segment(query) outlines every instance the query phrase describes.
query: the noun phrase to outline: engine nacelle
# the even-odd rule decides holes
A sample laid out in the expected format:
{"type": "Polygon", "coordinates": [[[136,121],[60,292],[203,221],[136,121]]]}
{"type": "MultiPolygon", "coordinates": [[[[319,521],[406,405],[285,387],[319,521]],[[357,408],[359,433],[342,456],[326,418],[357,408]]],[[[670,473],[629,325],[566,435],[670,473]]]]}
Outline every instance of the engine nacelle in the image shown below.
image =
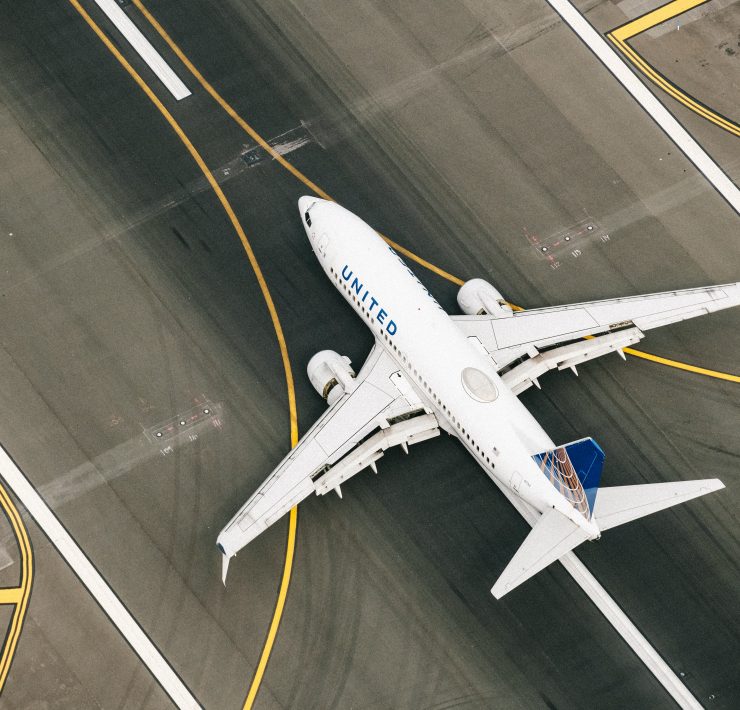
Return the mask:
{"type": "Polygon", "coordinates": [[[489,283],[482,279],[477,278],[465,282],[458,292],[457,301],[462,311],[467,315],[489,315],[495,318],[513,317],[513,310],[498,291],[489,283]]]}
{"type": "Polygon", "coordinates": [[[351,361],[347,356],[340,356],[337,352],[330,350],[325,350],[317,353],[311,358],[307,366],[307,373],[310,381],[315,390],[331,405],[340,399],[347,392],[354,388],[355,371],[350,367],[351,361]]]}

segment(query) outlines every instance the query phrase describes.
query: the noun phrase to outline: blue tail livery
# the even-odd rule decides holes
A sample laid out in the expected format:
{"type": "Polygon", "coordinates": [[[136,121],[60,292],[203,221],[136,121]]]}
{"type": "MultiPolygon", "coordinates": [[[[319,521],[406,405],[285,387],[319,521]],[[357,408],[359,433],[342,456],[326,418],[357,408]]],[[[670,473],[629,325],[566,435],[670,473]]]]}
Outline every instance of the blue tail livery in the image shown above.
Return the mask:
{"type": "Polygon", "coordinates": [[[592,517],[597,490],[599,485],[605,456],[603,451],[591,437],[575,441],[560,447],[534,455],[533,458],[543,473],[557,490],[578,510],[588,519],[592,517]]]}

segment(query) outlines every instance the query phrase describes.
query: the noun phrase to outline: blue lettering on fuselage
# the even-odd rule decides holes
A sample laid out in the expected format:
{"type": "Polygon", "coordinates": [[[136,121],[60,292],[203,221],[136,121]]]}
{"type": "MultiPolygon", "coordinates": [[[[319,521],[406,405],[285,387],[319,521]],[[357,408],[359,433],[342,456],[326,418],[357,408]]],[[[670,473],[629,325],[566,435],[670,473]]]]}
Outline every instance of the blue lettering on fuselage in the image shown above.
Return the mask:
{"type": "Polygon", "coordinates": [[[371,293],[364,281],[360,281],[359,275],[355,275],[353,271],[348,265],[344,265],[341,272],[342,277],[349,285],[351,291],[359,298],[360,302],[364,304],[369,297],[368,315],[370,314],[376,306],[379,307],[377,314],[373,314],[377,319],[379,324],[384,327],[387,334],[393,336],[397,331],[397,325],[392,319],[388,318],[388,312],[382,307],[380,303],[371,293]]]}

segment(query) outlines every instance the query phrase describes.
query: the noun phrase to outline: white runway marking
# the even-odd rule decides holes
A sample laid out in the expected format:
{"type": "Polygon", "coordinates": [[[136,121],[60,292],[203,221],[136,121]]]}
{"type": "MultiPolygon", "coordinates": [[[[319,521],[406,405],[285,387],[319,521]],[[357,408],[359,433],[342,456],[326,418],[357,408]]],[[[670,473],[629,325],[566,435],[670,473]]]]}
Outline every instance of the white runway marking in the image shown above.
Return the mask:
{"type": "Polygon", "coordinates": [[[735,210],[740,215],[740,191],[718,165],[683,127],[631,70],[603,36],[599,34],[569,0],[546,0],[555,11],[588,46],[614,76],[655,121],[686,156],[735,210]]]}
{"type": "Polygon", "coordinates": [[[160,80],[178,101],[192,94],[189,90],[157,51],[134,24],[114,0],[95,0],[95,2],[108,18],[112,22],[160,80]]]}
{"type": "Polygon", "coordinates": [[[201,706],[170,665],[115,594],[28,480],[8,455],[4,448],[0,447],[0,473],[14,494],[22,503],[106,614],[150,671],[178,708],[201,708],[201,706]]]}
{"type": "MultiPolygon", "coordinates": [[[[628,617],[572,551],[559,559],[566,570],[635,653],[681,708],[695,710],[702,710],[702,706],[628,617]]],[[[531,526],[535,525],[539,517],[537,512],[507,488],[492,479],[512,504],[531,526]]]]}

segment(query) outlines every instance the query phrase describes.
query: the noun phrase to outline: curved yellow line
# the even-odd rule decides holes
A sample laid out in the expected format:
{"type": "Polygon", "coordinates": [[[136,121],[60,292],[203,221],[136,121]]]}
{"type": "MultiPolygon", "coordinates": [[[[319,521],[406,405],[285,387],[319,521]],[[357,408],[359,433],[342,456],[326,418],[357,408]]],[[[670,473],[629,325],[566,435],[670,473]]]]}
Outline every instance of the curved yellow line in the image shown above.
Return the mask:
{"type": "Polygon", "coordinates": [[[710,0],[674,0],[605,34],[631,63],[651,81],[673,98],[700,116],[733,135],[740,136],[740,125],[722,116],[694,99],[672,83],[652,66],[628,44],[628,40],[656,26],[709,1],[710,0]]]}
{"type": "MultiPolygon", "coordinates": [[[[233,108],[215,89],[203,76],[161,25],[146,8],[141,0],[132,0],[135,5],[176,55],[206,91],[239,126],[275,160],[283,167],[318,196],[329,201],[334,201],[332,197],[311,180],[278,152],[248,123],[233,108]]],[[[461,280],[420,257],[409,250],[402,247],[384,236],[383,238],[395,249],[426,268],[455,283],[462,284],[461,280]]]]}
{"type": "Polygon", "coordinates": [[[290,414],[291,441],[297,440],[297,418],[293,377],[287,351],[287,346],[277,312],[269,290],[250,243],[241,225],[228,200],[203,159],[175,119],[154,93],[87,13],[77,0],[68,0],[102,42],[134,80],[159,111],[184,145],[198,166],[219,200],[242,244],[254,272],[268,310],[279,345],[287,385],[290,414]]]}
{"type": "Polygon", "coordinates": [[[710,377],[740,384],[740,376],[700,367],[666,358],[630,348],[625,348],[624,352],[630,355],[666,366],[710,377]]]}
{"type": "Polygon", "coordinates": [[[708,107],[704,106],[668,81],[666,77],[656,70],[624,41],[618,39],[610,33],[606,35],[632,64],[650,80],[670,96],[703,118],[713,123],[733,135],[740,136],[740,126],[718,114],[708,107]]]}
{"type": "MultiPolygon", "coordinates": [[[[145,7],[141,0],[132,0],[136,6],[201,85],[235,122],[277,161],[300,181],[322,198],[334,201],[331,197],[270,146],[230,105],[201,74],[170,36],[145,7]]],[[[654,362],[707,376],[734,382],[738,381],[737,376],[697,367],[652,355],[628,347],[625,352],[654,362]]],[[[464,281],[419,256],[385,236],[381,235],[395,250],[445,279],[458,285],[462,285],[464,281]]],[[[510,304],[514,310],[524,310],[520,307],[510,304]]],[[[696,4],[706,1],[687,0],[696,4]]],[[[676,2],[686,2],[686,0],[676,0],[676,2]]]]}
{"type": "Polygon", "coordinates": [[[132,0],[137,8],[201,85],[224,110],[246,133],[287,170],[318,195],[325,199],[330,200],[333,199],[288,161],[255,131],[223,98],[203,76],[164,29],[147,9],[140,0],[132,0]]]}
{"type": "MultiPolygon", "coordinates": [[[[111,53],[142,90],[159,111],[187,149],[218,198],[241,242],[254,272],[270,315],[280,349],[288,394],[291,446],[295,446],[298,440],[297,410],[293,377],[285,339],[276,309],[264,276],[248,239],[228,200],[201,156],[175,119],[141,77],[127,61],[84,9],[77,0],[68,0],[111,53]]],[[[298,513],[295,507],[290,510],[287,545],[284,568],[275,611],[266,642],[244,708],[251,708],[266,667],[282,616],[289,585],[294,556],[298,513]]],[[[137,3],[140,9],[145,13],[144,7],[137,3]]],[[[280,161],[287,167],[287,161],[280,161]]],[[[151,15],[146,13],[151,22],[151,15]]]]}
{"type": "Polygon", "coordinates": [[[282,578],[275,609],[266,640],[251,684],[243,706],[243,710],[251,710],[263,678],[279,627],[284,609],[290,583],[295,547],[297,527],[297,507],[293,507],[290,512],[287,547],[282,578]]]}
{"type": "Polygon", "coordinates": [[[4,487],[0,483],[0,504],[12,526],[19,547],[21,560],[21,572],[20,583],[18,587],[1,590],[0,604],[14,604],[14,609],[0,660],[0,694],[4,686],[10,669],[25,618],[33,580],[33,552],[29,537],[19,512],[4,487]]]}

